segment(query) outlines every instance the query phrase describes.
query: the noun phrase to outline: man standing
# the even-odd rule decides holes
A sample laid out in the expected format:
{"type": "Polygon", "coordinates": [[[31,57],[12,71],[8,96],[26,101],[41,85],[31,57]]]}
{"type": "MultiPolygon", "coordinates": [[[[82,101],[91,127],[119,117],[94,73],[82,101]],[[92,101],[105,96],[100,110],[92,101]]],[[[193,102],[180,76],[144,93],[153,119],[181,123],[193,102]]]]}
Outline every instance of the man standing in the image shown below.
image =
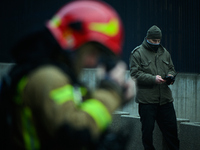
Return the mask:
{"type": "Polygon", "coordinates": [[[143,145],[145,150],[154,150],[152,135],[153,133],[155,122],[156,121],[165,139],[170,150],[179,150],[179,141],[177,133],[177,125],[176,116],[173,104],[173,99],[171,91],[168,85],[173,84],[174,80],[173,77],[176,73],[174,67],[171,57],[168,51],[160,44],[162,36],[162,32],[158,27],[154,25],[147,32],[147,34],[142,44],[134,49],[131,53],[130,60],[130,76],[137,79],[138,92],[135,101],[139,103],[139,110],[140,120],[142,124],[142,139],[143,145]],[[168,80],[164,78],[167,77],[173,79],[173,80],[168,80]]]}

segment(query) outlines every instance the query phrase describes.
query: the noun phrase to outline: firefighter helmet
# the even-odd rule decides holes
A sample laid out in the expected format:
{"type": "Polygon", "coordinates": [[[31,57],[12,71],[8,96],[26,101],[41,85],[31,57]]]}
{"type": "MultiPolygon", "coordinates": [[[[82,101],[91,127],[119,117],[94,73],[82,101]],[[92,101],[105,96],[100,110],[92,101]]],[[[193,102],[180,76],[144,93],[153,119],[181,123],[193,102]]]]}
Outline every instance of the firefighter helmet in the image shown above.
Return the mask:
{"type": "Polygon", "coordinates": [[[123,43],[124,31],[120,17],[117,13],[111,6],[104,2],[95,0],[80,0],[74,1],[69,3],[65,5],[56,13],[52,19],[48,21],[46,25],[57,41],[62,48],[66,50],[71,50],[73,51],[80,47],[84,43],[92,41],[97,42],[103,45],[113,52],[114,54],[119,55],[122,53],[122,47],[123,43]]]}

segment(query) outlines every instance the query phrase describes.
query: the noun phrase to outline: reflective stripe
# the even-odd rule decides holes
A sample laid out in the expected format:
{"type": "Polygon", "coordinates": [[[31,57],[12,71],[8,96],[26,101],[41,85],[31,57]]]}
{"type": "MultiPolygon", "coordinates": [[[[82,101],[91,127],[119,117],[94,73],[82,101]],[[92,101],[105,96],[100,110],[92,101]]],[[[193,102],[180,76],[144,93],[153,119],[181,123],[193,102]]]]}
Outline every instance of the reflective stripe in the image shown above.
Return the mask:
{"type": "Polygon", "coordinates": [[[107,23],[100,23],[94,22],[89,25],[89,29],[93,31],[94,31],[104,34],[108,36],[112,36],[110,37],[117,35],[119,31],[119,23],[117,19],[118,18],[114,18],[112,19],[107,23]]]}
{"type": "Polygon", "coordinates": [[[27,150],[36,150],[40,148],[40,144],[39,139],[38,139],[36,130],[34,126],[34,124],[32,118],[32,113],[30,109],[31,108],[26,107],[25,106],[21,112],[22,124],[23,139],[24,137],[25,146],[27,150]]]}
{"type": "Polygon", "coordinates": [[[106,107],[99,101],[95,99],[90,99],[84,102],[80,105],[80,109],[88,113],[95,121],[97,125],[101,131],[106,129],[106,127],[110,124],[112,119],[110,114],[106,107]]]}
{"type": "Polygon", "coordinates": [[[59,27],[61,23],[61,18],[58,16],[54,16],[50,21],[50,26],[54,28],[59,27]]]}
{"type": "Polygon", "coordinates": [[[58,104],[62,104],[67,101],[72,100],[73,100],[74,97],[73,92],[73,86],[71,85],[67,85],[60,88],[56,89],[55,89],[50,92],[50,98],[56,102],[58,104]]]}
{"type": "Polygon", "coordinates": [[[22,77],[18,84],[17,89],[17,93],[18,93],[15,97],[15,103],[19,105],[22,104],[22,100],[21,95],[28,81],[28,79],[25,75],[24,77],[22,77]]]}
{"type": "Polygon", "coordinates": [[[22,100],[22,94],[25,87],[27,85],[28,79],[25,75],[24,77],[22,77],[17,86],[17,94],[15,98],[15,103],[21,107],[22,106],[21,110],[20,108],[21,114],[21,119],[22,129],[22,133],[26,149],[29,150],[33,150],[41,148],[40,147],[40,143],[37,134],[32,118],[32,113],[30,108],[22,105],[23,101],[22,100]]]}
{"type": "Polygon", "coordinates": [[[75,87],[77,86],[73,87],[74,86],[67,84],[69,85],[66,85],[60,88],[55,89],[50,92],[50,98],[56,102],[58,104],[62,104],[66,102],[72,100],[70,101],[74,101],[78,106],[82,101],[82,96],[86,95],[87,91],[87,89],[83,87],[79,88],[81,87],[75,87]]]}
{"type": "Polygon", "coordinates": [[[85,96],[87,92],[87,89],[83,87],[80,87],[81,92],[82,96],[85,96]]]}

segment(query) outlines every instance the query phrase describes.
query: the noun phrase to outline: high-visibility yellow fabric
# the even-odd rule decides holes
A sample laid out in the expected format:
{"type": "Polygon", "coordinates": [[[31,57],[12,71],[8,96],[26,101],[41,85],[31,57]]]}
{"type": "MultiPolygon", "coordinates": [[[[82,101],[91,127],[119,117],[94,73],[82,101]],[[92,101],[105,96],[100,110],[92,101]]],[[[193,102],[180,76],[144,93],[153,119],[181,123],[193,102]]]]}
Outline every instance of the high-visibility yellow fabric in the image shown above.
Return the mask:
{"type": "Polygon", "coordinates": [[[105,130],[108,125],[109,123],[110,125],[111,120],[111,116],[106,107],[99,101],[95,99],[90,99],[86,101],[80,105],[80,109],[88,113],[95,121],[100,130],[105,130]]]}
{"type": "Polygon", "coordinates": [[[104,34],[108,36],[114,36],[118,34],[119,30],[119,23],[117,19],[115,18],[111,19],[108,23],[98,23],[100,22],[96,23],[94,22],[89,25],[89,29],[93,31],[94,31],[104,34]]]}
{"type": "Polygon", "coordinates": [[[50,23],[51,23],[52,28],[53,27],[57,27],[60,26],[61,22],[61,18],[58,16],[54,16],[50,23]]]}
{"type": "Polygon", "coordinates": [[[73,86],[71,85],[67,85],[60,88],[56,89],[55,89],[50,92],[50,98],[53,100],[58,104],[62,104],[67,101],[72,100],[73,100],[74,96],[73,95],[73,86]]]}
{"type": "Polygon", "coordinates": [[[73,86],[69,84],[67,85],[66,85],[62,87],[55,89],[50,92],[50,98],[55,101],[59,105],[71,100],[72,101],[74,101],[78,106],[82,101],[82,96],[86,95],[87,91],[86,88],[82,87],[73,87],[73,86]]]}
{"type": "Polygon", "coordinates": [[[23,77],[22,78],[19,82],[17,88],[17,93],[18,93],[15,97],[15,103],[19,105],[23,103],[22,102],[21,93],[23,92],[24,88],[26,85],[28,81],[27,77],[25,76],[23,77]]]}
{"type": "Polygon", "coordinates": [[[17,88],[17,97],[16,95],[15,100],[16,104],[22,106],[21,113],[21,119],[22,127],[23,137],[26,149],[29,150],[33,150],[41,148],[40,147],[40,143],[37,134],[32,118],[32,113],[29,107],[25,106],[23,106],[22,101],[22,93],[28,81],[27,77],[25,75],[19,82],[17,88]]]}
{"type": "Polygon", "coordinates": [[[32,114],[31,110],[27,107],[26,108],[25,106],[21,112],[22,125],[23,129],[22,127],[23,136],[25,144],[26,149],[29,150],[36,150],[40,148],[40,144],[34,124],[32,118],[32,114]]]}

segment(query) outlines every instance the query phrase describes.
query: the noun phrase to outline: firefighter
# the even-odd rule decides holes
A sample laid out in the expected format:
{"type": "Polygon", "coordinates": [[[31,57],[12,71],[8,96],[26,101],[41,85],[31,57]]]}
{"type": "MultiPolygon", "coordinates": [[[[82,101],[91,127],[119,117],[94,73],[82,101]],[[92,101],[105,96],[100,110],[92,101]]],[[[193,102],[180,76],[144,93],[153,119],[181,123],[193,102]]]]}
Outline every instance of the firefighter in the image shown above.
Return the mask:
{"type": "Polygon", "coordinates": [[[10,130],[10,140],[7,144],[12,148],[19,149],[92,149],[96,149],[96,144],[108,127],[112,120],[112,113],[126,102],[131,100],[135,93],[133,80],[126,81],[124,77],[126,72],[126,65],[119,57],[122,53],[122,49],[124,33],[122,23],[116,11],[109,5],[101,1],[85,1],[73,1],[63,6],[51,19],[47,21],[44,28],[30,34],[21,40],[12,50],[12,55],[16,64],[11,70],[7,78],[10,78],[11,82],[7,83],[7,100],[10,96],[9,107],[6,111],[11,120],[7,123],[10,130]],[[79,81],[82,69],[86,67],[89,68],[98,67],[98,82],[96,89],[90,90],[79,81]]]}

